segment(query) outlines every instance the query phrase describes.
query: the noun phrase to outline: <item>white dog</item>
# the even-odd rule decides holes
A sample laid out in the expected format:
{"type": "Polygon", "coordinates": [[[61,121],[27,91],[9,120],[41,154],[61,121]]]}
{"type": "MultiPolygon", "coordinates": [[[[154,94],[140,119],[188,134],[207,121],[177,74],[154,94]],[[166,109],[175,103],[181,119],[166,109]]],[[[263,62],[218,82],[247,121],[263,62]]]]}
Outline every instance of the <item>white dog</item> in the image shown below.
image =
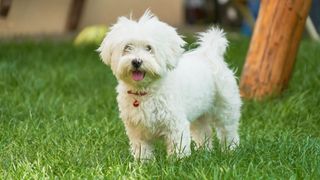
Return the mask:
{"type": "Polygon", "coordinates": [[[185,43],[177,33],[174,28],[161,21],[148,11],[137,21],[132,20],[121,16],[105,38],[98,50],[104,63],[110,66],[118,81],[117,90],[118,94],[117,99],[120,112],[120,116],[124,123],[130,142],[132,153],[135,159],[149,159],[153,157],[153,140],[158,137],[163,137],[167,145],[168,155],[175,154],[179,157],[189,156],[191,152],[190,148],[191,138],[195,141],[197,148],[203,147],[207,149],[212,149],[212,126],[216,129],[217,135],[223,146],[233,149],[239,144],[238,126],[239,124],[241,101],[237,84],[233,73],[224,61],[224,54],[228,43],[222,30],[215,28],[211,28],[205,33],[199,35],[199,47],[191,51],[185,53],[182,47],[185,43]]]}

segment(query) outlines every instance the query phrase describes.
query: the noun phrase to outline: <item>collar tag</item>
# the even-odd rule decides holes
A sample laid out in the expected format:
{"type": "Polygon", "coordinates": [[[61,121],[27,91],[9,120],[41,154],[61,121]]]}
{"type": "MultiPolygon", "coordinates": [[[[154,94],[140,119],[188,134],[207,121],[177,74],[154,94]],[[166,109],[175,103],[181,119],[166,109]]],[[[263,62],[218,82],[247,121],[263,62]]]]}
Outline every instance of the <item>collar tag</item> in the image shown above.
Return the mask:
{"type": "Polygon", "coordinates": [[[133,103],[134,108],[135,107],[138,107],[140,104],[138,100],[135,100],[133,103]]]}
{"type": "MultiPolygon", "coordinates": [[[[128,91],[127,92],[127,93],[133,95],[142,97],[143,96],[147,95],[147,92],[134,92],[130,90],[128,91]]],[[[137,107],[141,104],[140,103],[136,98],[133,103],[134,108],[135,107],[137,107]]]]}

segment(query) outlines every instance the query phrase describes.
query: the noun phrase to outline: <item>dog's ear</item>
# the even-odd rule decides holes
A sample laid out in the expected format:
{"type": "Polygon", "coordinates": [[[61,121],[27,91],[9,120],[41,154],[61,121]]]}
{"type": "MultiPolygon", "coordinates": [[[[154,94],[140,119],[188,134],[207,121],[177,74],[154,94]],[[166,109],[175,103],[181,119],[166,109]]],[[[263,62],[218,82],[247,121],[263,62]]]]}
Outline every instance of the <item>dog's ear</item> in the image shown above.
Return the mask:
{"type": "Polygon", "coordinates": [[[171,70],[175,68],[184,51],[183,45],[184,46],[186,42],[182,39],[182,37],[178,35],[178,34],[174,29],[174,28],[168,26],[168,30],[170,31],[166,31],[165,38],[166,36],[166,43],[162,44],[161,52],[163,60],[164,59],[166,59],[166,66],[167,70],[171,70]]]}
{"type": "Polygon", "coordinates": [[[171,38],[171,42],[168,47],[169,49],[167,50],[171,53],[167,53],[168,57],[167,58],[167,63],[166,65],[168,70],[171,70],[175,68],[178,63],[178,61],[181,57],[184,51],[183,46],[185,45],[185,41],[176,33],[177,34],[171,35],[173,36],[168,38],[171,38]]]}
{"type": "Polygon", "coordinates": [[[110,41],[110,39],[107,35],[102,42],[100,46],[97,50],[97,52],[99,52],[100,57],[103,62],[107,65],[110,65],[111,61],[112,49],[112,45],[110,41]]]}
{"type": "Polygon", "coordinates": [[[107,32],[106,36],[102,42],[100,46],[97,50],[100,54],[100,56],[102,60],[105,64],[109,65],[111,64],[111,60],[112,54],[117,45],[118,43],[119,45],[122,35],[122,33],[127,29],[134,24],[135,24],[135,22],[128,18],[123,16],[124,17],[119,17],[116,23],[111,27],[109,32],[107,32]]]}
{"type": "Polygon", "coordinates": [[[166,23],[160,22],[158,24],[159,28],[155,31],[158,31],[158,38],[162,38],[157,41],[162,43],[159,44],[161,50],[163,51],[162,53],[162,57],[167,60],[166,61],[166,66],[167,70],[171,70],[175,68],[184,51],[183,47],[186,43],[182,38],[177,32],[176,29],[166,23]]]}

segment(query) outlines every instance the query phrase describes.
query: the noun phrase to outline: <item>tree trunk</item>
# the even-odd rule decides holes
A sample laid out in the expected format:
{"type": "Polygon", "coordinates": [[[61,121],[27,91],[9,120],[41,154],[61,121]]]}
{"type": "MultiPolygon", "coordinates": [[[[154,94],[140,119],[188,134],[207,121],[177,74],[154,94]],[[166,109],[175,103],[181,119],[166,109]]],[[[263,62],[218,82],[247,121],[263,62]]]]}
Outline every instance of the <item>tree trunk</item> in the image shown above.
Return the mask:
{"type": "Polygon", "coordinates": [[[274,95],[278,94],[286,88],[288,84],[291,75],[300,41],[304,28],[305,23],[311,4],[311,0],[260,0],[260,9],[246,60],[242,74],[240,85],[241,95],[245,98],[253,98],[260,99],[266,96],[274,95]]]}

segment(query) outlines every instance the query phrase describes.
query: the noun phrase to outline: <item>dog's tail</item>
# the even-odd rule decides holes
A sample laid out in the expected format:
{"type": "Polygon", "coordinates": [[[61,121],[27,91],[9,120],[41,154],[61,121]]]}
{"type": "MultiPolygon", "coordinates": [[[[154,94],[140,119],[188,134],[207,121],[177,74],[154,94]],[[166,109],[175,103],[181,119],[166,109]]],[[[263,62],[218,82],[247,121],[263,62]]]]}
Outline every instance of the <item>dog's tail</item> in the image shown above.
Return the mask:
{"type": "Polygon", "coordinates": [[[224,54],[228,45],[228,42],[225,36],[225,34],[223,30],[217,27],[211,27],[211,28],[206,31],[207,32],[199,33],[198,36],[198,44],[200,45],[198,49],[200,51],[206,54],[210,59],[214,57],[218,56],[222,57],[224,54]]]}

